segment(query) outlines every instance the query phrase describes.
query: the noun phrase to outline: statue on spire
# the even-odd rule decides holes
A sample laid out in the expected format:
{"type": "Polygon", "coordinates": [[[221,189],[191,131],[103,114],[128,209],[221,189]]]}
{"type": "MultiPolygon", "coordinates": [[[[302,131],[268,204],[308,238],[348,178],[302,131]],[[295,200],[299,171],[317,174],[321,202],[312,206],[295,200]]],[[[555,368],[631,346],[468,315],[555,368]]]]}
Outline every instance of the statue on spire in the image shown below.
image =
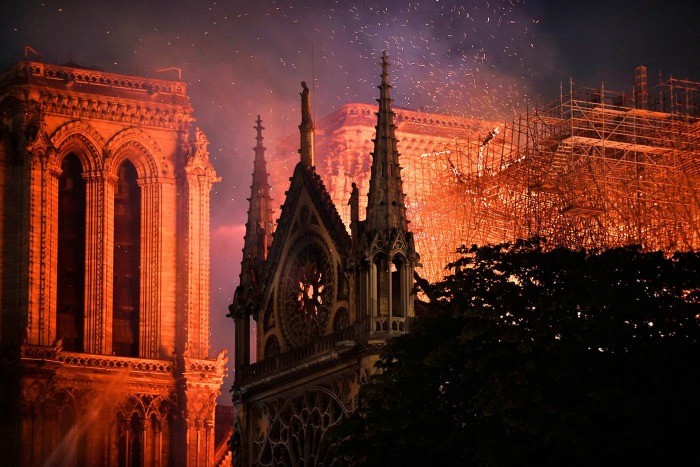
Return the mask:
{"type": "Polygon", "coordinates": [[[303,90],[300,94],[302,98],[302,125],[310,123],[313,127],[313,124],[311,115],[310,96],[310,92],[305,81],[302,81],[301,83],[303,90]]]}
{"type": "Polygon", "coordinates": [[[302,120],[299,126],[301,139],[301,144],[299,152],[301,157],[301,162],[308,167],[313,167],[315,162],[314,159],[314,126],[311,114],[310,95],[309,89],[306,84],[306,82],[302,82],[301,103],[302,120]]]}

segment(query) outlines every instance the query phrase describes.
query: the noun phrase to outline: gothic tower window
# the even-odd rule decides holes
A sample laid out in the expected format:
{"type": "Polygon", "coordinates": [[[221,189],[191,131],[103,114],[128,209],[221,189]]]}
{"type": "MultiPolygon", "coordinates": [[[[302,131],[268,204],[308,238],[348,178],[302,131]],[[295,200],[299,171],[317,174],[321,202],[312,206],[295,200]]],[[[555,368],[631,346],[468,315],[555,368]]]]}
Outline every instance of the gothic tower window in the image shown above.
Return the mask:
{"type": "Polygon", "coordinates": [[[139,350],[139,334],[140,302],[139,298],[140,288],[140,234],[141,200],[140,188],[137,183],[137,174],[132,162],[126,161],[118,169],[117,174],[118,178],[114,198],[114,261],[113,284],[113,334],[112,349],[115,355],[137,357],[139,350]]]}
{"type": "Polygon", "coordinates": [[[387,258],[382,254],[377,254],[374,259],[374,264],[376,277],[373,286],[376,292],[376,305],[375,316],[382,316],[387,314],[388,296],[388,287],[385,283],[387,264],[387,258]]]}
{"type": "Polygon", "coordinates": [[[117,463],[121,466],[134,467],[143,465],[142,460],[144,422],[137,413],[132,413],[127,419],[121,414],[118,415],[117,425],[119,432],[117,440],[117,463]]]}
{"type": "Polygon", "coordinates": [[[84,297],[85,277],[86,185],[82,175],[82,165],[75,154],[69,154],[63,161],[61,166],[62,172],[59,180],[58,209],[58,246],[57,269],[57,337],[62,339],[64,349],[72,351],[83,351],[84,297]]]}
{"type": "Polygon", "coordinates": [[[404,289],[403,285],[404,281],[404,271],[403,260],[396,255],[390,265],[391,277],[391,315],[395,317],[404,317],[404,289]]]}
{"type": "MultiPolygon", "coordinates": [[[[61,390],[56,393],[54,397],[56,404],[56,411],[58,438],[62,441],[55,449],[51,455],[56,459],[60,459],[62,464],[67,466],[84,465],[88,462],[88,430],[76,429],[81,422],[80,412],[71,394],[67,391],[61,390]]],[[[46,464],[52,463],[47,460],[46,464]]]]}

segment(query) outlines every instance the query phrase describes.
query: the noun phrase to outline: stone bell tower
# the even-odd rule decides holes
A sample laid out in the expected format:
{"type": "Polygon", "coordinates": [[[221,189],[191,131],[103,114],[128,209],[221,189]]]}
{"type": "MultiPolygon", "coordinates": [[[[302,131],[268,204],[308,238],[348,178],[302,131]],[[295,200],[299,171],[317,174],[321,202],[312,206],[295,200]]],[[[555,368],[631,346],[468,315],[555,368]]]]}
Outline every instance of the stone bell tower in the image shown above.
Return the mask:
{"type": "Polygon", "coordinates": [[[212,465],[214,452],[214,408],[224,374],[226,352],[212,358],[209,345],[209,200],[212,183],[219,180],[209,160],[206,136],[197,128],[192,136],[193,111],[183,82],[129,76],[24,60],[0,75],[0,333],[2,344],[2,451],[9,465],[50,465],[59,458],[63,465],[212,465]]]}

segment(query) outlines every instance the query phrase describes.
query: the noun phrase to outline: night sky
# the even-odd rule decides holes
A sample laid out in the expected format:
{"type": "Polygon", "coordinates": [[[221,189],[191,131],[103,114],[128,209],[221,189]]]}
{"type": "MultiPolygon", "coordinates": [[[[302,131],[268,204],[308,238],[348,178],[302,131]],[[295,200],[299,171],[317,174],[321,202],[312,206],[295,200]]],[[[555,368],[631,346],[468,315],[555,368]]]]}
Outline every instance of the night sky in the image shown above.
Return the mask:
{"type": "MultiPolygon", "coordinates": [[[[312,83],[313,109],[317,120],[348,102],[375,103],[382,50],[388,51],[395,107],[508,121],[532,103],[548,101],[558,96],[560,82],[594,87],[604,83],[606,89],[631,92],[636,65],[647,65],[650,86],[658,82],[658,74],[700,81],[700,8],[691,1],[580,1],[508,0],[447,1],[443,0],[389,1],[316,0],[130,1],[5,0],[0,7],[0,69],[22,59],[25,44],[37,49],[43,62],[62,64],[70,62],[111,72],[176,80],[175,72],[155,73],[156,68],[181,67],[199,126],[208,134],[212,163],[222,179],[212,191],[212,282],[211,299],[212,355],[229,346],[232,361],[233,322],[225,316],[237,284],[255,146],[254,122],[258,113],[262,116],[268,164],[275,164],[275,142],[289,134],[298,134],[300,81],[312,83]]],[[[228,400],[229,376],[220,401],[228,400]]],[[[272,193],[279,204],[283,193],[272,193]]]]}

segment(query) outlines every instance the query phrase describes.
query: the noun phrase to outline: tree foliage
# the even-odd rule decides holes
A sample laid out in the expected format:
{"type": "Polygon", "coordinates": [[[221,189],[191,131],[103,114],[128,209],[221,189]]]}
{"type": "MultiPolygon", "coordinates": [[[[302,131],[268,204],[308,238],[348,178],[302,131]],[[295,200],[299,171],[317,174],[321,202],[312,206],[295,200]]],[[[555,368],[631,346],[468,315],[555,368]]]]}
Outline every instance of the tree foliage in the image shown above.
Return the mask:
{"type": "Polygon", "coordinates": [[[692,466],[700,463],[697,447],[700,418],[700,254],[679,252],[671,257],[630,247],[601,251],[545,250],[543,240],[535,239],[508,244],[460,249],[461,258],[448,266],[452,274],[424,291],[431,297],[430,312],[416,322],[409,334],[388,341],[377,364],[380,371],[361,389],[359,410],[336,430],[333,438],[340,441],[339,454],[353,464],[373,466],[406,465],[585,465],[614,464],[668,465],[688,457],[692,466]]]}

